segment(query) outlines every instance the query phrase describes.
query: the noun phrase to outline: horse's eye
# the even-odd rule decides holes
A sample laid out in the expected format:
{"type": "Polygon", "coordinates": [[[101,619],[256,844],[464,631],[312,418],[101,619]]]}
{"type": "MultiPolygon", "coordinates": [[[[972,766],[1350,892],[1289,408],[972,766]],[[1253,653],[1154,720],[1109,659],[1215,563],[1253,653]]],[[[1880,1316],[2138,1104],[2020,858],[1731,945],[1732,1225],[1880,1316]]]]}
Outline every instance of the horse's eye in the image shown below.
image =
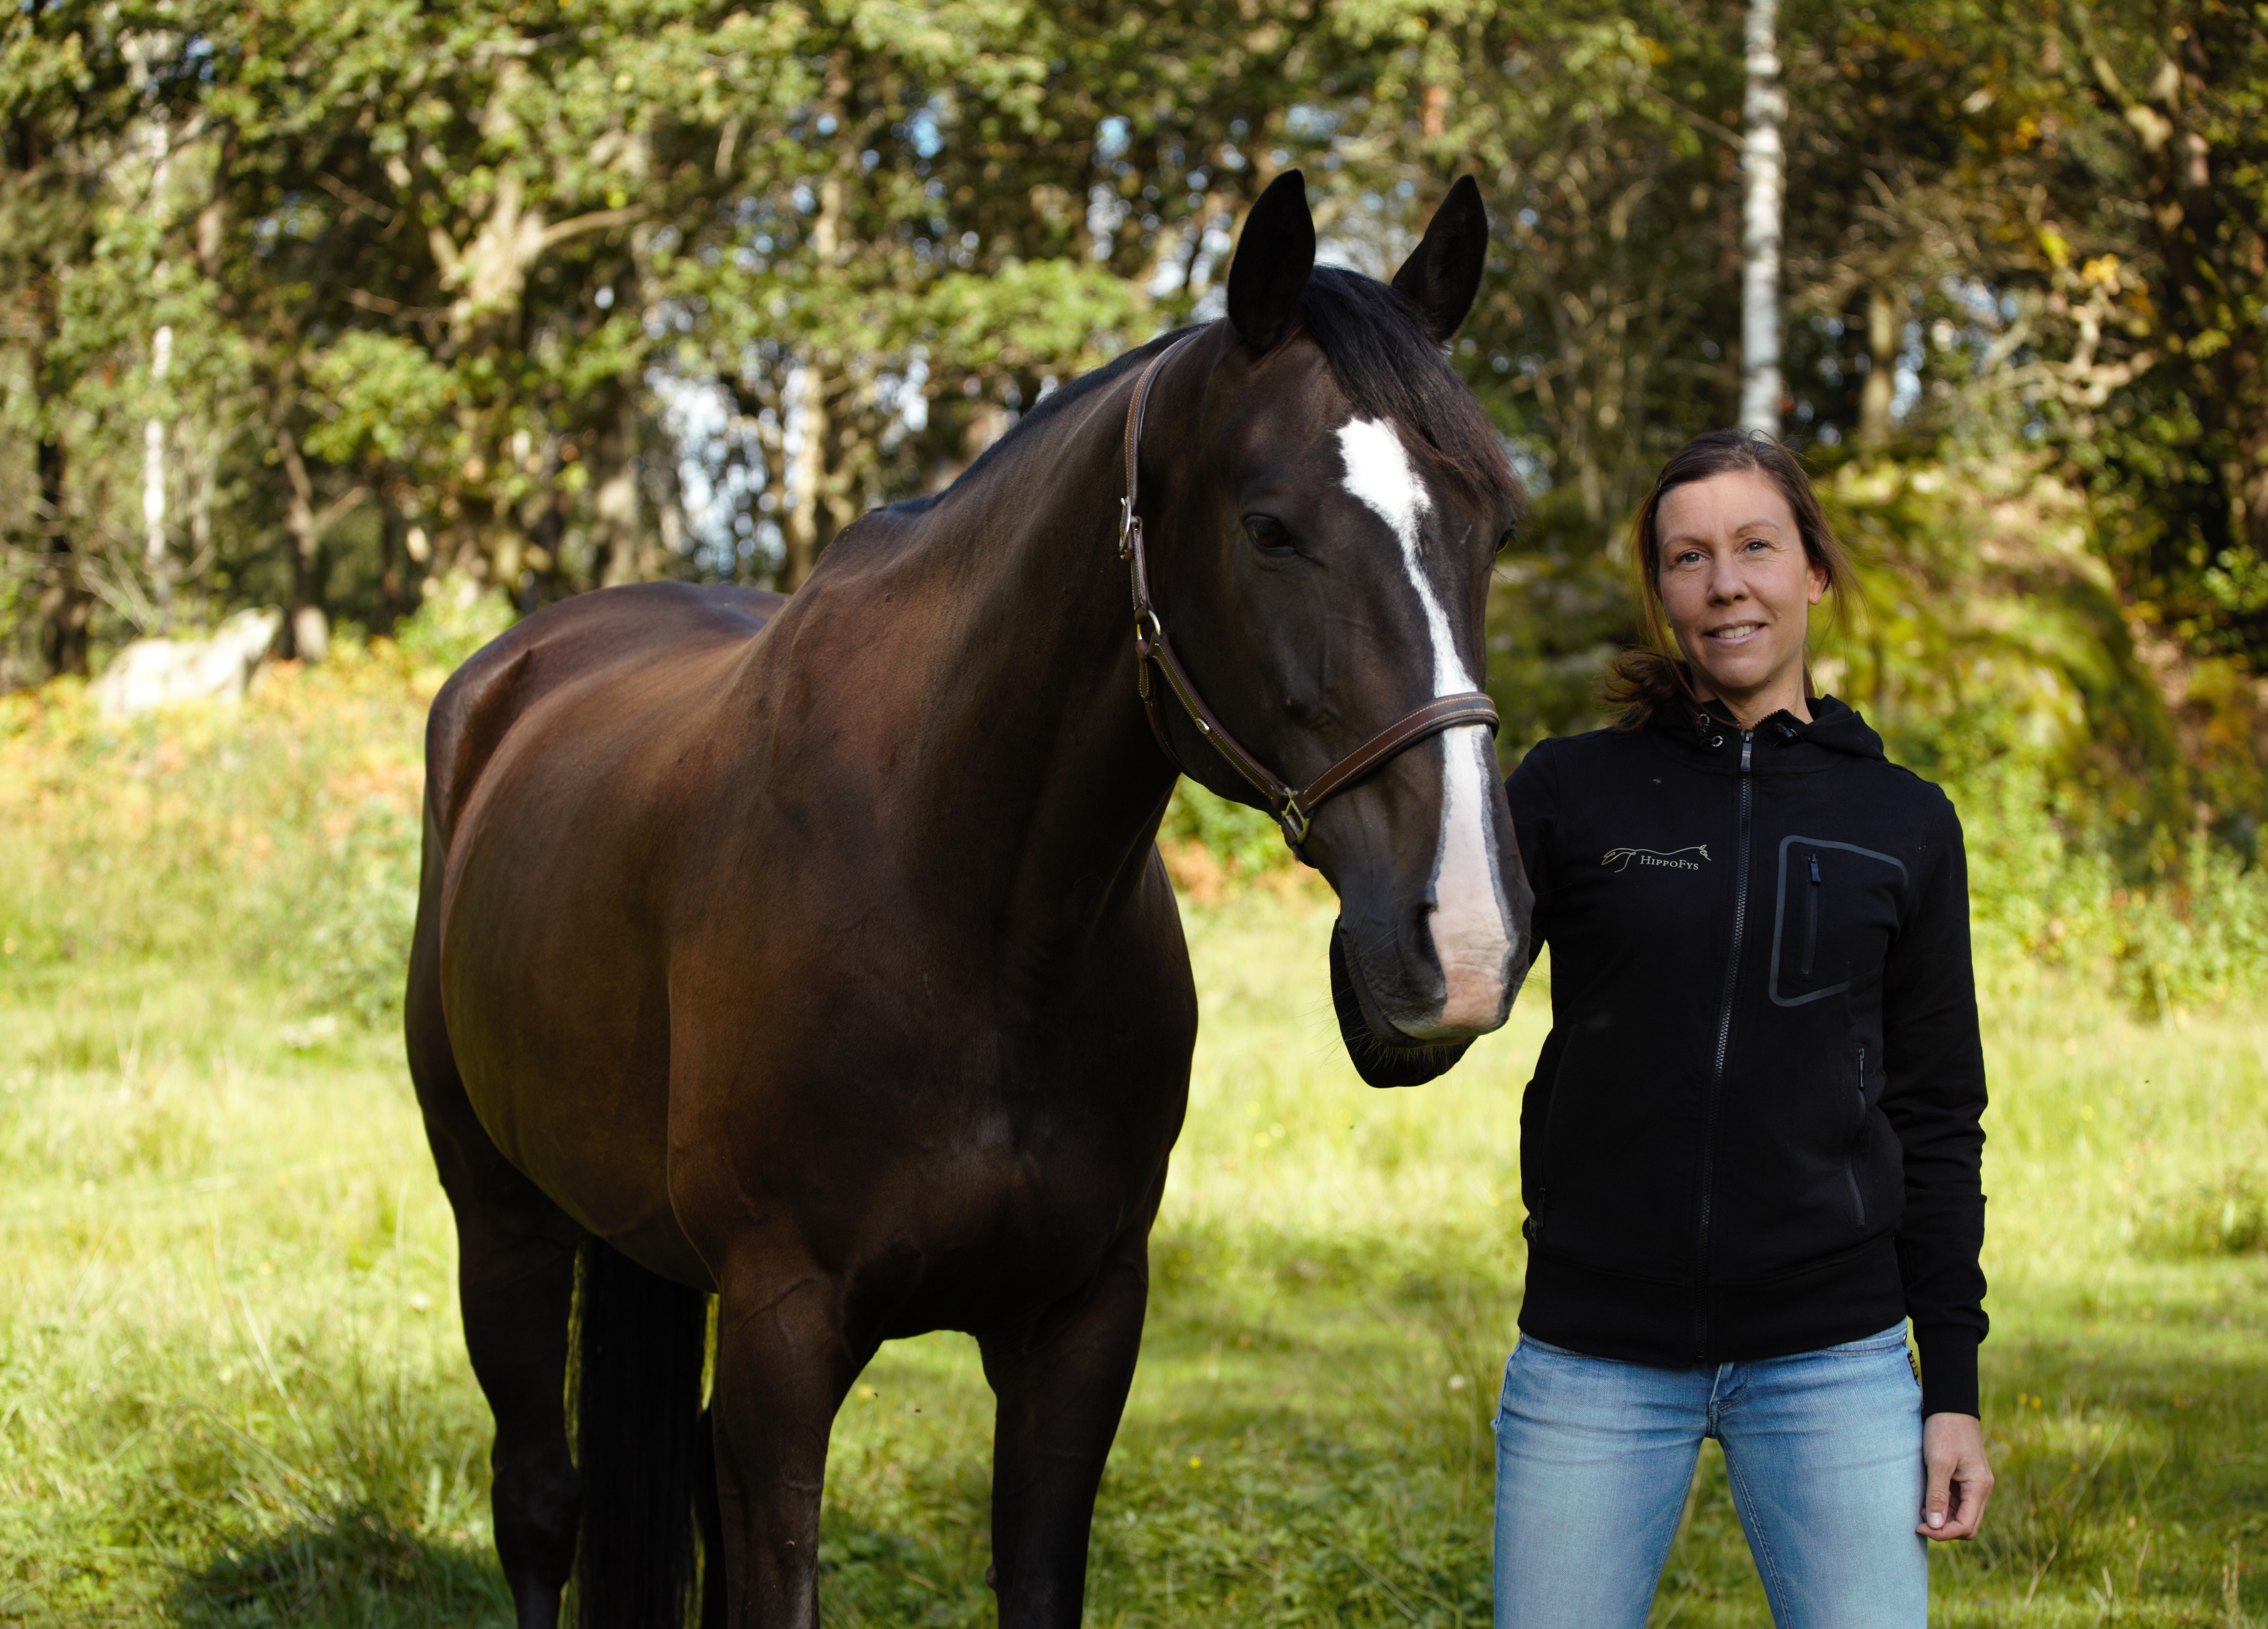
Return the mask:
{"type": "Polygon", "coordinates": [[[1256,545],[1264,551],[1274,553],[1288,552],[1292,547],[1290,537],[1282,524],[1272,517],[1263,514],[1248,514],[1242,517],[1242,522],[1248,535],[1256,545]]]}
{"type": "Polygon", "coordinates": [[[1495,552],[1500,555],[1511,547],[1516,539],[1516,528],[1507,527],[1498,540],[1495,548],[1495,552]]]}

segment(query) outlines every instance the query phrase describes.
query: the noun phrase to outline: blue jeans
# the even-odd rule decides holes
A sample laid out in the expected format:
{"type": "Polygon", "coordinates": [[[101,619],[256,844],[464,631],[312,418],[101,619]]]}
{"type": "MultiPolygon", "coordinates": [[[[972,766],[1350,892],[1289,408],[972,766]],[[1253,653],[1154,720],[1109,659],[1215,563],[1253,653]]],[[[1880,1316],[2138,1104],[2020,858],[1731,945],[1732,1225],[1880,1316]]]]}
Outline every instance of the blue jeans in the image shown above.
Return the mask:
{"type": "Polygon", "coordinates": [[[1914,1532],[1926,1493],[1919,1394],[1901,1325],[1871,1338],[1800,1355],[1675,1370],[1583,1356],[1523,1335],[1507,1363],[1497,1422],[1498,1469],[1494,1561],[1496,1629],[1642,1629],[1668,1558],[1704,1437],[1721,1442],[1734,1499],[1779,1629],[1924,1629],[1927,1617],[1926,1542],[1914,1532]]]}

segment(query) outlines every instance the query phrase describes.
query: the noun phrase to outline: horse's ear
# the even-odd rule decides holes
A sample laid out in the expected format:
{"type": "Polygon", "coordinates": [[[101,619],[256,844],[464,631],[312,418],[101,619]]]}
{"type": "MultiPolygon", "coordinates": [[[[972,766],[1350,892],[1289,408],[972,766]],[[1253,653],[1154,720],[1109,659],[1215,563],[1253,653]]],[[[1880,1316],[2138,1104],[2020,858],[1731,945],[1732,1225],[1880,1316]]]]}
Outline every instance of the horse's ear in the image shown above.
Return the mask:
{"type": "Polygon", "coordinates": [[[1488,245],[1488,222],[1477,185],[1469,175],[1459,178],[1429,223],[1420,244],[1393,277],[1392,286],[1416,303],[1427,334],[1437,342],[1446,343],[1455,332],[1469,312],[1477,292],[1484,268],[1488,245]]]}
{"type": "Polygon", "coordinates": [[[1292,168],[1271,182],[1252,206],[1236,245],[1229,274],[1226,300],[1228,318],[1241,339],[1256,354],[1265,354],[1284,338],[1298,313],[1300,299],[1313,270],[1316,243],[1314,225],[1305,198],[1303,172],[1292,168]]]}

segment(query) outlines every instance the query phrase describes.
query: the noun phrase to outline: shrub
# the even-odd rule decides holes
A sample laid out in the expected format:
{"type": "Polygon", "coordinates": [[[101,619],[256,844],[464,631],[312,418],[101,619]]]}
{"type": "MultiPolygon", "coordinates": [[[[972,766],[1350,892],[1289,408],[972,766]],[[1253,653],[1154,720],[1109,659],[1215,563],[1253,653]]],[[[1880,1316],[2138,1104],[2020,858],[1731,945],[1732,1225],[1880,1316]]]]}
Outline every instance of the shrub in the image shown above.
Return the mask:
{"type": "Polygon", "coordinates": [[[0,922],[18,967],[99,955],[212,967],[217,977],[254,972],[280,981],[298,1001],[365,1022],[383,1022],[396,1009],[416,892],[423,693],[394,646],[342,642],[322,667],[279,664],[261,673],[245,705],[189,704],[113,722],[101,719],[75,684],[0,699],[0,835],[12,862],[0,875],[0,922]]]}

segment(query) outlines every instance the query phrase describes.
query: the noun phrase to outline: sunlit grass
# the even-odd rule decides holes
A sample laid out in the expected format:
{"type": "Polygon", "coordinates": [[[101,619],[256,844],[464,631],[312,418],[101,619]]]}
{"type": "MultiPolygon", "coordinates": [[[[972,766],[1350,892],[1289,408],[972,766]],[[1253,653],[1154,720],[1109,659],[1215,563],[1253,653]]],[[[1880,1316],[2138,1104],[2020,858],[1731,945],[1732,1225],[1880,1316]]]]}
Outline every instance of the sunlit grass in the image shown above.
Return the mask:
{"type": "MultiPolygon", "coordinates": [[[[393,1040],[350,1023],[329,1028],[284,987],[182,965],[1,960],[0,1247],[11,1293],[0,1301],[0,1622],[503,1623],[486,1523],[486,1414],[464,1361],[451,1286],[454,1244],[393,1040]]],[[[1205,1014],[1189,1121],[1156,1242],[1153,1307],[1142,1366],[1097,1514],[1089,1618],[1098,1624],[1485,1623],[1491,1407],[1520,1294],[1516,1113],[1547,1013],[1540,988],[1450,1076],[1415,1091],[1373,1093],[1344,1064],[1325,994],[1327,897],[1259,888],[1189,916],[1205,1014]]],[[[2148,1026],[2083,990],[2057,988],[1990,1013],[1992,1339],[1985,1347],[1985,1411],[2004,1481],[1984,1542],[1936,1559],[1940,1624],[2228,1624],[2268,1618],[2267,1259],[2220,1222],[2262,1168],[2268,1117],[2268,1021],[2247,1012],[2148,1026]]],[[[990,1403],[968,1340],[941,1335],[886,1348],[837,1423],[825,1529],[824,1598],[831,1623],[985,1624],[990,1403]]],[[[1764,1625],[1768,1619],[1713,1454],[1705,1462],[1656,1614],[1657,1623],[1764,1625]]]]}
{"type": "MultiPolygon", "coordinates": [[[[419,714],[440,666],[382,646],[264,678],[251,706],[103,724],[62,687],[0,707],[0,1622],[404,1625],[508,1620],[487,1528],[487,1414],[465,1361],[453,1288],[454,1242],[387,1017],[414,866],[419,714]]],[[[1492,1406],[1521,1294],[1518,1105],[1549,1015],[1542,981],[1452,1074],[1416,1091],[1371,1092],[1345,1065],[1327,999],[1328,895],[1264,873],[1240,895],[1217,867],[1192,876],[1188,922],[1204,1015],[1188,1124],[1156,1237],[1148,1338],[1095,1522],[1089,1620],[1101,1625],[1485,1623],[1492,1406]]],[[[1983,1542],[1936,1555],[1938,1623],[2268,1625],[2268,1005],[2142,1018],[2109,984],[2014,961],[2004,934],[1988,985],[1991,1340],[1984,1350],[1985,1412],[2003,1480],[1983,1542]]],[[[824,1532],[822,1593],[830,1623],[985,1625],[990,1401],[968,1339],[939,1335],[886,1348],[837,1422],[824,1532]]],[[[1714,1453],[1706,1454],[1657,1610],[1657,1624],[1761,1625],[1769,1621],[1714,1453]]]]}

